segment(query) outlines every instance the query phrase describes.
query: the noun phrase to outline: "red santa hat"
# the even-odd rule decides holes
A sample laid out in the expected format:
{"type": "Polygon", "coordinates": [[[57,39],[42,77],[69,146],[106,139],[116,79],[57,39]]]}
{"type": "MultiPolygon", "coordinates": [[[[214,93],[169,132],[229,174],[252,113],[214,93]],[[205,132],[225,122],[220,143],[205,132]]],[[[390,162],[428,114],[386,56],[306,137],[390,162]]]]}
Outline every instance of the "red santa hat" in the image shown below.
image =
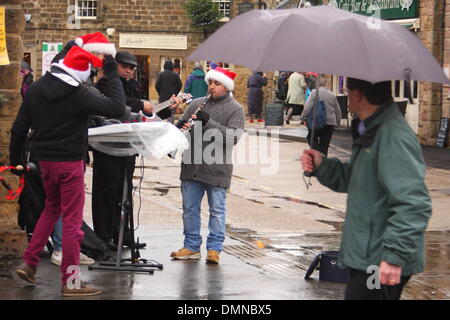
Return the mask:
{"type": "Polygon", "coordinates": [[[64,59],[52,65],[56,65],[64,70],[69,74],[84,83],[89,77],[91,72],[91,65],[97,68],[103,67],[103,61],[98,58],[90,53],[81,48],[77,46],[73,46],[64,58],[64,59]]]}
{"type": "Polygon", "coordinates": [[[211,78],[211,80],[215,80],[219,82],[224,85],[224,87],[228,89],[230,91],[232,91],[234,87],[234,80],[237,74],[228,70],[224,69],[220,67],[216,67],[215,69],[212,69],[208,71],[205,77],[205,81],[208,82],[211,78]]]}
{"type": "Polygon", "coordinates": [[[81,47],[87,51],[93,53],[98,53],[109,54],[115,57],[116,51],[114,43],[109,42],[103,34],[99,32],[94,32],[96,33],[89,34],[79,37],[75,38],[75,43],[80,47],[81,47]]]}

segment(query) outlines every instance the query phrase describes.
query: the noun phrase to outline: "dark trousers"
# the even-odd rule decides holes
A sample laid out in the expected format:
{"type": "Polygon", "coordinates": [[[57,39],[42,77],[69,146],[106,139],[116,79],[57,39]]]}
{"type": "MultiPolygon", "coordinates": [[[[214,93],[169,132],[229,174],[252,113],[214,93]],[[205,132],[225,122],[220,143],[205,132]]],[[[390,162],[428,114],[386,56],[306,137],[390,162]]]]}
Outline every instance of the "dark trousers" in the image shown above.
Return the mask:
{"type": "Polygon", "coordinates": [[[409,280],[410,276],[401,277],[401,280],[399,284],[394,286],[381,285],[379,289],[369,289],[367,282],[369,278],[374,275],[372,274],[353,269],[350,269],[350,279],[346,286],[344,299],[347,300],[399,300],[401,296],[404,287],[409,280]]]}
{"type": "Polygon", "coordinates": [[[327,156],[328,152],[329,145],[331,140],[334,129],[334,126],[330,125],[326,125],[323,129],[315,130],[314,133],[314,137],[312,143],[311,142],[311,134],[312,132],[310,128],[308,128],[308,134],[307,138],[309,146],[313,149],[318,151],[327,156]]]}
{"type": "MultiPolygon", "coordinates": [[[[128,192],[127,197],[129,205],[126,209],[127,214],[132,214],[132,194],[133,186],[132,181],[135,164],[135,157],[121,157],[111,156],[95,150],[93,152],[93,176],[92,199],[92,213],[94,230],[100,239],[105,240],[113,239],[117,244],[119,236],[121,209],[123,192],[125,169],[127,169],[128,192]]],[[[129,231],[128,218],[124,230],[124,241],[126,241],[129,231]]]]}

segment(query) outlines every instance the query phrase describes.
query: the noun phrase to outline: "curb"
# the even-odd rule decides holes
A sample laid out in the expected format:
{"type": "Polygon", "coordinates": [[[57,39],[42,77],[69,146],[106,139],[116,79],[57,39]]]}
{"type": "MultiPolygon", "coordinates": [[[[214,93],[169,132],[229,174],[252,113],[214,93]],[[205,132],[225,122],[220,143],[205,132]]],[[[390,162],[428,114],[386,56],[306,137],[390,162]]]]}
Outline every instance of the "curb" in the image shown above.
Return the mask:
{"type": "MultiPolygon", "coordinates": [[[[306,137],[305,137],[294,135],[287,134],[279,132],[278,135],[277,133],[278,138],[292,141],[307,143],[307,141],[306,137]]],[[[265,128],[258,128],[254,129],[252,128],[243,130],[247,133],[247,134],[257,136],[259,136],[259,131],[264,129],[267,134],[265,135],[272,138],[272,134],[271,130],[277,128],[278,130],[278,127],[267,127],[265,128]]]]}

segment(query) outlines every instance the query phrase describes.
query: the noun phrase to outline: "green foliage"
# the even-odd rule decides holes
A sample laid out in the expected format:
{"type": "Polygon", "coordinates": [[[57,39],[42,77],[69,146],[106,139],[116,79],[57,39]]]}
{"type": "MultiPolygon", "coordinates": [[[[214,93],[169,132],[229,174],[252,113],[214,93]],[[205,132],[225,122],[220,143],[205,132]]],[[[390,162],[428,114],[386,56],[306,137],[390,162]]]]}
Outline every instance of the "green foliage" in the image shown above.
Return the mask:
{"type": "Polygon", "coordinates": [[[210,0],[190,0],[185,4],[185,8],[192,23],[192,27],[197,30],[202,31],[206,33],[210,31],[214,31],[219,25],[219,20],[223,17],[219,11],[216,3],[215,3],[210,0]]]}

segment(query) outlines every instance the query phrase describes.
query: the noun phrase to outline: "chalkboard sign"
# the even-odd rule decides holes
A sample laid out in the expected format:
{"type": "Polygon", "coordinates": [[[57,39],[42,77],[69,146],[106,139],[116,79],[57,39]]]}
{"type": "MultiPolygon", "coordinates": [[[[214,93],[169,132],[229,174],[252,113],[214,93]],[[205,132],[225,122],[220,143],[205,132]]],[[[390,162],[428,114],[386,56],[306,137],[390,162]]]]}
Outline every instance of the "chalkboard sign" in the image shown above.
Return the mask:
{"type": "Polygon", "coordinates": [[[439,147],[443,147],[444,149],[448,134],[449,120],[450,118],[441,118],[440,124],[439,126],[436,144],[439,147]]]}
{"type": "Polygon", "coordinates": [[[283,113],[283,106],[280,102],[279,104],[267,104],[265,110],[265,126],[282,126],[284,122],[283,113]]]}
{"type": "Polygon", "coordinates": [[[245,13],[254,9],[254,3],[247,1],[240,3],[239,6],[239,14],[241,14],[245,13]]]}

